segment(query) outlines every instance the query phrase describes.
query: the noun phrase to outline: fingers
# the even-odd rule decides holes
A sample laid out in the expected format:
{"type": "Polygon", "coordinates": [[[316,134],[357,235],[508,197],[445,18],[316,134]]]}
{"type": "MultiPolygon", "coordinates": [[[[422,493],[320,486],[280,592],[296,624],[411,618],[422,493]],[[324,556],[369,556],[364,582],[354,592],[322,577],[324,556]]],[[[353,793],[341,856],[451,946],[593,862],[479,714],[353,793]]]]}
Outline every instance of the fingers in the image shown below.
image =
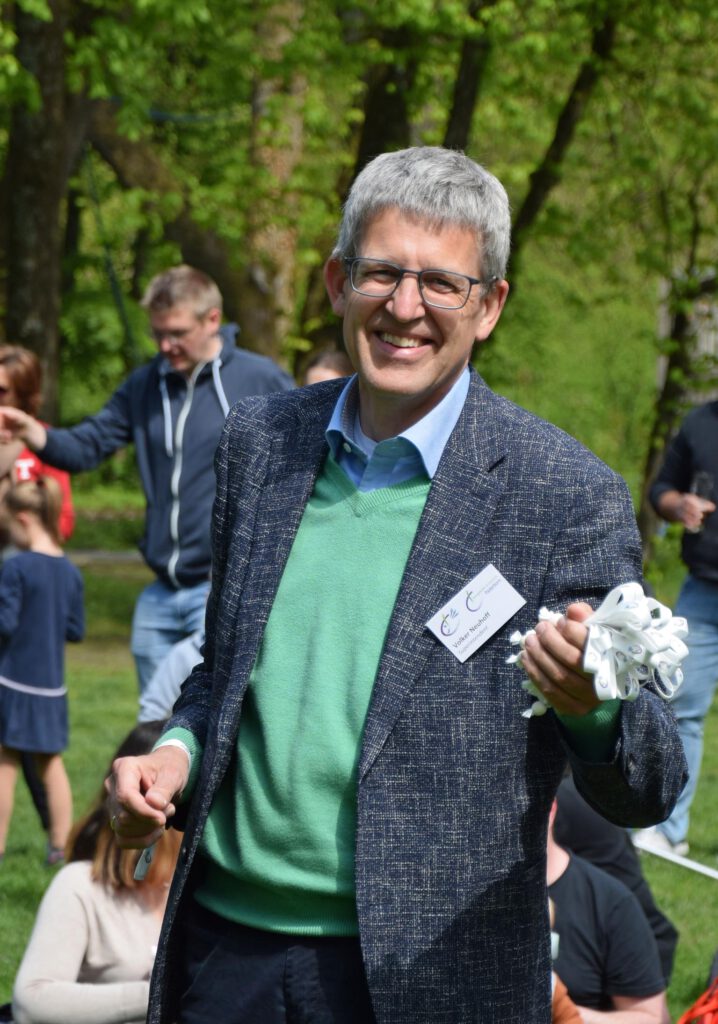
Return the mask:
{"type": "Polygon", "coordinates": [[[115,840],[121,848],[146,848],[156,842],[164,832],[164,828],[152,827],[149,821],[129,814],[125,812],[120,812],[111,816],[110,824],[115,836],[115,840]]]}
{"type": "Polygon", "coordinates": [[[697,530],[702,526],[704,518],[715,510],[715,503],[692,493],[686,493],[682,497],[679,509],[679,518],[684,527],[689,530],[697,530]]]}
{"type": "Polygon", "coordinates": [[[587,636],[587,628],[582,622],[592,611],[589,605],[576,604],[569,607],[566,616],[555,625],[545,620],[537,624],[535,635],[527,637],[522,663],[529,677],[552,707],[561,713],[581,715],[586,713],[599,703],[594,691],[592,676],[583,671],[583,652],[587,636]]]}
{"type": "Polygon", "coordinates": [[[34,450],[43,449],[47,441],[47,433],[44,426],[27,413],[13,407],[4,407],[0,412],[0,443],[4,444],[20,438],[34,450]]]}
{"type": "MultiPolygon", "coordinates": [[[[593,613],[594,609],[587,602],[577,602],[568,606],[566,613],[566,618],[578,622],[583,622],[593,613]]],[[[585,644],[585,636],[583,641],[585,644]]]]}
{"type": "Polygon", "coordinates": [[[186,785],[189,766],[187,756],[183,751],[175,747],[162,747],[147,756],[118,758],[112,765],[112,773],[106,782],[111,823],[119,844],[124,847],[148,846],[160,836],[169,819],[175,812],[174,800],[186,785]]]}

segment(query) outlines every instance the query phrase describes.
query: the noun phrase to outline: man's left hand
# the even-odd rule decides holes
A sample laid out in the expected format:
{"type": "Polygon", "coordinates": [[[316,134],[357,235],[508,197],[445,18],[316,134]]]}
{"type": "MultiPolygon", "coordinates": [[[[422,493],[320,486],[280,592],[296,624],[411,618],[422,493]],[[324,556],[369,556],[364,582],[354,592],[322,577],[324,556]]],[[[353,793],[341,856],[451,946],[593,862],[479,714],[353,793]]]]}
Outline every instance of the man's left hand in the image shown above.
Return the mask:
{"type": "Polygon", "coordinates": [[[593,609],[586,603],[577,603],[569,606],[565,616],[555,625],[547,621],[537,623],[535,635],[527,637],[522,657],[522,664],[528,676],[541,692],[546,701],[558,712],[563,714],[584,715],[600,703],[594,691],[593,676],[583,671],[583,655],[588,635],[588,629],[583,623],[592,613],[593,609]]]}

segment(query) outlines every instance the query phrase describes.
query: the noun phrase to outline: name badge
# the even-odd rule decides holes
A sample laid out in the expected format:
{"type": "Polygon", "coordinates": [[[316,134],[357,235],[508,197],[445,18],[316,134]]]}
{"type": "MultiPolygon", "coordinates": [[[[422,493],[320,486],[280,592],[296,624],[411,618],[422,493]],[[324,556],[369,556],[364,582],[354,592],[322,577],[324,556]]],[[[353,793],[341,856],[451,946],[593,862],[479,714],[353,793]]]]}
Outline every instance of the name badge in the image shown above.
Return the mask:
{"type": "Polygon", "coordinates": [[[489,564],[438,611],[426,624],[439,641],[462,663],[493,636],[526,602],[493,565],[489,564]]]}

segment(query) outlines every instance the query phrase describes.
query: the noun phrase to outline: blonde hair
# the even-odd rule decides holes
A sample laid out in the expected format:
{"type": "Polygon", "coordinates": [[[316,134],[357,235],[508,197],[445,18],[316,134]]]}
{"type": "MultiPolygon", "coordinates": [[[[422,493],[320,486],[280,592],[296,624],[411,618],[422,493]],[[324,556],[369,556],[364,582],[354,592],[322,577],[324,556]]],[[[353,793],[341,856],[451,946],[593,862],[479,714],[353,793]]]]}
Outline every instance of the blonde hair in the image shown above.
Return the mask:
{"type": "Polygon", "coordinates": [[[215,308],[222,312],[222,296],[216,283],[207,275],[201,271],[188,265],[183,264],[168,269],[152,278],[145,291],[140,304],[150,312],[163,312],[178,305],[185,304],[191,307],[196,317],[202,319],[210,310],[215,308]]]}
{"type": "Polygon", "coordinates": [[[17,483],[10,487],[3,499],[3,503],[8,514],[13,517],[22,512],[29,512],[37,516],[44,527],[57,544],[61,545],[62,539],[59,527],[59,522],[62,504],[62,492],[59,484],[53,477],[42,476],[35,480],[17,483]]]}

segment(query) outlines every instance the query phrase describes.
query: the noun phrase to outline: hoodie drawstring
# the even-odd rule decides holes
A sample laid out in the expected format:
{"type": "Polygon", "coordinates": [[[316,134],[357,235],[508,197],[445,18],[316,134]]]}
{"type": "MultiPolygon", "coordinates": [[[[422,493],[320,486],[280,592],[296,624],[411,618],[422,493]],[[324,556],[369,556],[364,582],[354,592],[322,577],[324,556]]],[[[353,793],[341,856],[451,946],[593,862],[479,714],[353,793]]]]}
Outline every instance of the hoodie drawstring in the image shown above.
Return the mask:
{"type": "Polygon", "coordinates": [[[172,459],[174,450],[173,441],[172,418],[171,406],[166,381],[165,375],[161,373],[159,384],[162,403],[164,431],[165,448],[168,458],[172,459]]]}

